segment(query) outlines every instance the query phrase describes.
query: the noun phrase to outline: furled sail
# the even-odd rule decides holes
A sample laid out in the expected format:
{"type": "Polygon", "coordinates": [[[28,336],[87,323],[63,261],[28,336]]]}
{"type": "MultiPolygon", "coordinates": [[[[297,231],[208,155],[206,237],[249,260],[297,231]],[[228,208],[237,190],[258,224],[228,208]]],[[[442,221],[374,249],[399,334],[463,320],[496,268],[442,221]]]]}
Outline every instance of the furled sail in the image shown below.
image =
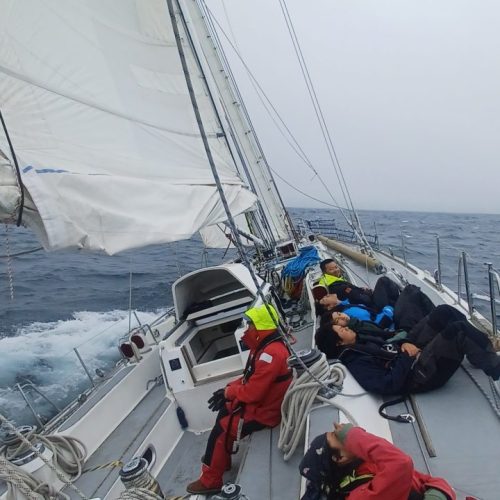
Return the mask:
{"type": "MultiPolygon", "coordinates": [[[[22,183],[38,214],[28,214],[24,221],[35,228],[46,249],[77,247],[114,253],[129,248],[188,238],[201,228],[226,219],[209,165],[192,108],[165,0],[65,0],[0,0],[0,106],[20,166],[22,183]]],[[[232,213],[242,213],[255,203],[255,195],[246,189],[235,167],[188,41],[183,37],[186,57],[211,151],[232,213]]],[[[7,198],[12,209],[12,192],[20,190],[12,176],[0,172],[0,207],[7,198]]],[[[0,150],[13,161],[5,135],[0,130],[0,150]]],[[[12,214],[7,214],[3,220],[12,220],[12,214]]]]}

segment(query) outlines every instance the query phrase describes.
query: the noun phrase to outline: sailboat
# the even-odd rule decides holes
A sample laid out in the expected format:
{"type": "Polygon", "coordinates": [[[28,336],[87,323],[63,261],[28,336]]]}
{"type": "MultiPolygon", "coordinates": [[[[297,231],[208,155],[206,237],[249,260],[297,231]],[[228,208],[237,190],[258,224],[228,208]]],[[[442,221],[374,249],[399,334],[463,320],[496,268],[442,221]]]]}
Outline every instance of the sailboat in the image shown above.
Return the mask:
{"type": "MultiPolygon", "coordinates": [[[[417,283],[435,304],[452,303],[485,328],[492,326],[438,280],[405,261],[373,249],[353,218],[356,240],[345,244],[307,231],[299,236],[290,221],[259,142],[201,2],[191,0],[54,2],[1,0],[0,101],[3,133],[0,137],[0,216],[4,222],[30,226],[46,250],[74,249],[112,253],[147,245],[185,239],[200,231],[207,246],[234,244],[242,261],[196,270],[172,283],[174,313],[129,332],[120,347],[124,360],[100,383],[36,430],[31,428],[16,429],[3,418],[14,453],[0,459],[0,472],[5,482],[2,498],[50,498],[60,494],[75,498],[159,498],[185,494],[186,483],[196,477],[213,416],[204,403],[212,393],[242,372],[248,354],[241,344],[243,312],[252,305],[280,302],[270,283],[303,248],[313,246],[319,258],[334,257],[353,284],[362,276],[370,287],[382,273],[401,285],[417,283]]],[[[351,421],[395,443],[411,455],[418,469],[448,478],[460,496],[495,499],[499,488],[496,466],[500,458],[500,441],[496,386],[467,364],[442,390],[414,397],[393,411],[412,414],[405,424],[384,419],[377,413],[382,399],[364,392],[346,369],[336,367],[338,389],[307,410],[296,427],[302,431],[285,446],[286,460],[278,447],[279,429],[265,429],[244,440],[226,479],[230,483],[220,498],[299,498],[306,485],[298,473],[298,463],[314,436],[330,429],[333,421],[351,421]]],[[[308,328],[296,334],[295,358],[301,360],[311,354],[316,317],[309,311],[304,313],[308,328]]],[[[311,265],[304,277],[299,301],[304,307],[315,302],[311,290],[321,275],[318,265],[311,265]]]]}

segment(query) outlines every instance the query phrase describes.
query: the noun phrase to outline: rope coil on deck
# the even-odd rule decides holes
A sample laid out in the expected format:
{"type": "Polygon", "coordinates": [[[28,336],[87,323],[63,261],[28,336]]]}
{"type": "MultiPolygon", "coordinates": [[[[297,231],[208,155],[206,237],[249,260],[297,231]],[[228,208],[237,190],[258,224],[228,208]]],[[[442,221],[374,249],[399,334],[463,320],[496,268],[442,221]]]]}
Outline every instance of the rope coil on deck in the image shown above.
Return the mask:
{"type": "Polygon", "coordinates": [[[7,460],[11,460],[32,448],[33,443],[36,441],[43,443],[53,454],[52,461],[64,472],[72,476],[72,481],[76,481],[81,476],[82,470],[82,466],[86,457],[86,446],[79,440],[70,436],[54,435],[49,435],[45,436],[37,433],[35,429],[24,436],[28,443],[22,441],[12,446],[6,446],[3,452],[7,460]]]}
{"type": "Polygon", "coordinates": [[[343,407],[335,403],[330,399],[317,393],[326,386],[331,386],[334,395],[339,394],[339,389],[342,385],[346,374],[344,366],[339,363],[330,365],[323,353],[319,359],[310,368],[299,375],[294,370],[294,378],[284,398],[281,409],[282,418],[280,428],[280,436],[278,444],[278,448],[284,452],[284,460],[286,461],[292,456],[300,441],[306,424],[306,420],[315,400],[331,405],[343,413],[352,424],[357,425],[353,416],[343,407]]]}
{"type": "MultiPolygon", "coordinates": [[[[72,483],[76,478],[70,479],[65,476],[61,470],[68,474],[80,476],[86,455],[86,447],[80,440],[65,436],[43,436],[35,434],[34,431],[25,436],[16,429],[13,424],[0,413],[0,422],[8,427],[10,431],[18,437],[21,443],[17,446],[6,447],[3,451],[8,457],[13,458],[13,453],[30,450],[39,458],[55,473],[59,480],[72,489],[84,500],[88,500],[87,496],[72,483]],[[51,460],[47,459],[33,444],[35,437],[37,441],[43,442],[52,452],[53,456],[51,460]],[[64,455],[65,451],[73,460],[64,455]]],[[[17,486],[30,500],[38,500],[48,498],[60,498],[69,500],[69,496],[65,493],[54,491],[51,486],[39,480],[12,463],[5,457],[0,457],[0,478],[6,481],[8,485],[8,499],[17,499],[13,486],[17,486]]]]}

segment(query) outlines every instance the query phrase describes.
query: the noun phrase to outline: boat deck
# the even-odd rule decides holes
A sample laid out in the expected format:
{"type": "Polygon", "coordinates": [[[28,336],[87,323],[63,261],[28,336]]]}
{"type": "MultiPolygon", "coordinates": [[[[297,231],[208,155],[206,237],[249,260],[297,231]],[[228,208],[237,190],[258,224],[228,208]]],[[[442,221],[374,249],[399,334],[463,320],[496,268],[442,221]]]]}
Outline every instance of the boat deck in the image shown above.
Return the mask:
{"type": "MultiPolygon", "coordinates": [[[[171,403],[165,396],[165,387],[161,385],[153,388],[107,438],[85,463],[84,470],[88,470],[74,484],[90,498],[104,498],[118,477],[119,468],[109,467],[90,471],[90,469],[107,464],[113,461],[127,462],[133,458],[136,451],[156,423],[160,415],[165,412],[171,403]]],[[[76,499],[81,498],[69,488],[65,493],[76,499]]]]}
{"type": "MultiPolygon", "coordinates": [[[[442,389],[418,395],[387,410],[390,414],[410,413],[419,417],[419,423],[407,424],[384,420],[375,412],[382,399],[371,395],[353,399],[345,396],[334,398],[349,409],[366,429],[392,440],[395,444],[413,457],[415,467],[422,472],[446,478],[457,491],[459,500],[469,495],[482,500],[497,500],[500,487],[498,465],[500,461],[500,426],[499,411],[492,408],[500,399],[482,372],[465,363],[442,389]]],[[[278,449],[279,427],[259,431],[241,441],[240,452],[233,457],[233,468],[225,474],[224,481],[237,482],[248,497],[266,500],[281,498],[299,499],[301,489],[301,478],[298,467],[304,451],[303,442],[288,462],[284,462],[282,453],[278,449]]],[[[137,405],[87,461],[84,469],[90,469],[118,460],[125,462],[132,458],[154,426],[170,405],[163,386],[155,386],[137,405]]],[[[197,433],[186,431],[182,435],[158,473],[157,478],[166,497],[186,495],[185,486],[198,477],[209,431],[197,433]]],[[[84,474],[75,484],[90,497],[105,498],[118,478],[118,468],[105,467],[84,474]]],[[[334,421],[345,420],[334,407],[317,405],[310,413],[308,433],[304,439],[308,444],[316,436],[331,429],[334,421]]],[[[379,276],[369,272],[361,265],[349,263],[352,282],[373,287],[379,276]]],[[[313,325],[310,315],[305,315],[305,325],[294,334],[297,339],[295,350],[311,348],[313,325]]],[[[348,375],[345,385],[347,393],[361,393],[359,385],[348,375]]],[[[424,282],[420,282],[421,289],[435,300],[437,291],[424,282]]],[[[395,266],[394,274],[405,277],[404,271],[395,266]]],[[[413,282],[417,281],[414,275],[406,273],[413,282]]],[[[72,498],[76,498],[71,491],[66,491],[72,498]]]]}

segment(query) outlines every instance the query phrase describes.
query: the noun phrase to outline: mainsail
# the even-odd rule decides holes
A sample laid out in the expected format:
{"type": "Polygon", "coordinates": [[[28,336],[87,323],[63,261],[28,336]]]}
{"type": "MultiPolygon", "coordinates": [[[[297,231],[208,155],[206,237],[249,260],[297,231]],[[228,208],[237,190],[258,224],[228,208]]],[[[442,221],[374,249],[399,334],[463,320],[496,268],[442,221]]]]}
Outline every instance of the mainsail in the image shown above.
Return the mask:
{"type": "MultiPolygon", "coordinates": [[[[22,221],[32,226],[47,249],[76,247],[113,253],[133,247],[188,238],[200,229],[226,219],[193,112],[165,0],[67,0],[63,2],[52,0],[0,0],[0,107],[19,163],[23,187],[37,211],[27,210],[22,221]]],[[[183,38],[186,58],[210,147],[231,213],[235,215],[251,208],[257,198],[246,187],[238,173],[190,44],[183,38]]],[[[0,149],[5,157],[0,163],[0,215],[9,222],[14,219],[12,192],[19,189],[11,171],[13,160],[5,135],[0,132],[0,149]],[[8,200],[11,207],[2,209],[3,200],[8,200]]]]}

